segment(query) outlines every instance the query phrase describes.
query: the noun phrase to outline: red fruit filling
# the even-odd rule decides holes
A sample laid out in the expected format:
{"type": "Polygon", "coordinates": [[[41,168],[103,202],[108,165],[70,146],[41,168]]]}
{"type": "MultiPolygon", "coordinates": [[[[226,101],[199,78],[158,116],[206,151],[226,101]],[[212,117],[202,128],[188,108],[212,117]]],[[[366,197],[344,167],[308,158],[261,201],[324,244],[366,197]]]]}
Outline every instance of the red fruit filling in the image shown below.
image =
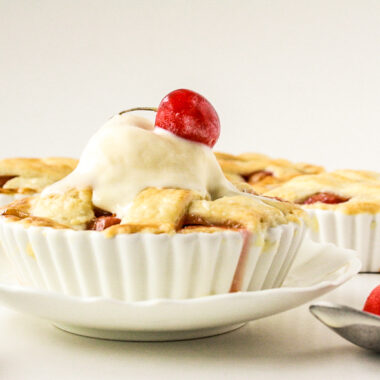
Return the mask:
{"type": "Polygon", "coordinates": [[[94,213],[96,218],[98,218],[104,216],[113,216],[115,215],[110,212],[97,207],[92,208],[94,209],[94,213]]]}
{"type": "Polygon", "coordinates": [[[114,225],[120,224],[121,220],[118,218],[114,216],[101,216],[96,218],[89,224],[88,229],[89,230],[99,231],[103,231],[108,228],[114,225]]]}
{"type": "Polygon", "coordinates": [[[349,198],[343,197],[340,196],[332,193],[325,192],[321,192],[313,195],[308,198],[302,202],[299,203],[304,204],[313,204],[317,202],[319,202],[327,204],[337,204],[345,202],[349,200],[349,198]]]}

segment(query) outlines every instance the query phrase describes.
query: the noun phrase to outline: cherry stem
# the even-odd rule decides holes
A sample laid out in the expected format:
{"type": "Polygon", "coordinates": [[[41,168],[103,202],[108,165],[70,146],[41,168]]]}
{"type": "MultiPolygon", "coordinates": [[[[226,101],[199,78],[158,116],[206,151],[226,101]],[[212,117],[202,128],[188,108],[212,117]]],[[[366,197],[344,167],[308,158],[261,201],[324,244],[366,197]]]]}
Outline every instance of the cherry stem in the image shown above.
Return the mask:
{"type": "Polygon", "coordinates": [[[137,111],[150,111],[157,112],[157,108],[153,107],[136,107],[134,108],[133,108],[119,112],[119,116],[120,115],[130,112],[137,111]]]}

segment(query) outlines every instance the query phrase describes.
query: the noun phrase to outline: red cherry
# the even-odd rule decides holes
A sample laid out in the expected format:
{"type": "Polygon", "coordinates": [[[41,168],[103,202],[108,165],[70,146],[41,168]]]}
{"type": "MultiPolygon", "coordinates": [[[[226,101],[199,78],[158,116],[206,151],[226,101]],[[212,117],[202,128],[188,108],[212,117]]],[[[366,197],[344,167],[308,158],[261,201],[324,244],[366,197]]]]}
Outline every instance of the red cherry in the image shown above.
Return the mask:
{"type": "Polygon", "coordinates": [[[156,126],[167,130],[178,136],[192,141],[202,143],[212,148],[218,139],[220,134],[220,123],[219,118],[214,108],[209,101],[199,94],[186,89],[180,89],[172,92],[165,96],[159,105],[155,121],[156,126]]]}
{"type": "Polygon", "coordinates": [[[363,310],[370,313],[375,314],[380,316],[380,285],[379,285],[371,292],[366,301],[363,310]]]}
{"type": "Polygon", "coordinates": [[[342,197],[336,194],[325,192],[320,192],[322,193],[317,193],[311,196],[305,200],[302,204],[313,204],[317,202],[321,202],[327,204],[336,204],[343,203],[349,200],[349,198],[342,197]]]}

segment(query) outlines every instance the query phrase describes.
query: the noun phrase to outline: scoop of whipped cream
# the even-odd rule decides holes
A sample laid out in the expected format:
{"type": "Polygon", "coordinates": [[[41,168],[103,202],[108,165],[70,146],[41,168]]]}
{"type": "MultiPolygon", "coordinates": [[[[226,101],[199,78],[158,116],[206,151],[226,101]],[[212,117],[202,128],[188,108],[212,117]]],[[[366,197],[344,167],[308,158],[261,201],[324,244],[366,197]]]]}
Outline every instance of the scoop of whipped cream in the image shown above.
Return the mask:
{"type": "Polygon", "coordinates": [[[42,195],[64,192],[72,188],[80,188],[91,187],[93,191],[93,202],[96,207],[115,213],[118,217],[123,218],[126,214],[131,203],[139,192],[148,187],[190,189],[198,192],[203,196],[211,199],[215,199],[227,195],[235,195],[239,192],[224,176],[220,167],[212,151],[208,146],[181,138],[165,130],[155,127],[151,121],[143,117],[132,114],[126,114],[113,117],[90,139],[82,154],[79,164],[73,172],[62,180],[46,188],[42,195]]]}

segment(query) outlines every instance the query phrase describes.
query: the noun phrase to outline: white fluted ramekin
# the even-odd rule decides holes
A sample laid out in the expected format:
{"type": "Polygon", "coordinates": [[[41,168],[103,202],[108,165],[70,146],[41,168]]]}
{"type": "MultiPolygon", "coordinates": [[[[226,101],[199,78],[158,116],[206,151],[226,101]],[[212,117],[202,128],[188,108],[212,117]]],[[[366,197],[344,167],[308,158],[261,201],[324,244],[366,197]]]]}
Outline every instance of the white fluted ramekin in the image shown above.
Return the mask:
{"type": "Polygon", "coordinates": [[[328,210],[320,210],[306,210],[312,219],[312,226],[309,230],[310,237],[315,241],[323,243],[332,243],[340,247],[356,250],[362,262],[361,272],[380,272],[380,213],[374,214],[365,213],[353,215],[348,215],[340,212],[328,210]]]}
{"type": "Polygon", "coordinates": [[[104,297],[130,301],[166,298],[180,299],[227,293],[233,291],[257,290],[281,286],[295,258],[304,235],[304,225],[289,224],[270,229],[264,234],[252,234],[249,240],[244,240],[244,234],[236,231],[227,231],[211,233],[194,233],[169,235],[165,234],[157,235],[145,233],[118,235],[113,238],[106,238],[103,233],[91,231],[58,230],[49,228],[33,227],[26,228],[21,224],[7,221],[0,217],[0,236],[7,254],[14,266],[22,284],[74,296],[89,297],[104,297]]]}

